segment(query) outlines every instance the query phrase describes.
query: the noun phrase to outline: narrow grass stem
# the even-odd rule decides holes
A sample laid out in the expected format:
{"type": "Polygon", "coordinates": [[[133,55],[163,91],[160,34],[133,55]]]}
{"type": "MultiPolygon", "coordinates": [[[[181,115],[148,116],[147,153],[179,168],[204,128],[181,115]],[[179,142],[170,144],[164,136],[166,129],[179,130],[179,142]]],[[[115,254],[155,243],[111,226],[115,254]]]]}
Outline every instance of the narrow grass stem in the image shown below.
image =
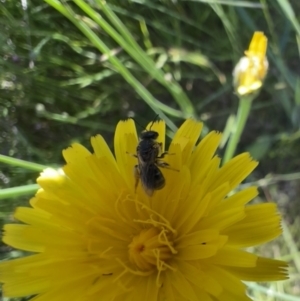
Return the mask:
{"type": "Polygon", "coordinates": [[[38,171],[41,171],[48,167],[48,166],[43,165],[19,159],[14,158],[9,156],[1,155],[0,156],[0,162],[3,163],[17,167],[22,167],[26,169],[38,171]]]}
{"type": "MultiPolygon", "coordinates": [[[[124,39],[123,45],[119,45],[127,49],[126,50],[140,65],[143,68],[154,78],[168,90],[172,95],[182,111],[187,115],[195,116],[194,108],[190,100],[183,90],[181,86],[174,80],[167,80],[164,72],[156,67],[154,62],[148,55],[139,45],[125,25],[112,10],[107,2],[100,0],[96,0],[96,2],[110,21],[116,28],[120,33],[124,39]]],[[[116,39],[117,37],[117,33],[113,31],[110,35],[118,42],[116,39]]],[[[84,2],[81,0],[74,0],[78,4],[84,2]]],[[[103,20],[96,18],[101,22],[103,20]]],[[[91,12],[90,15],[92,17],[91,12]]]]}
{"type": "Polygon", "coordinates": [[[26,185],[17,187],[2,189],[0,191],[0,199],[6,199],[13,198],[21,196],[31,194],[33,194],[41,187],[37,184],[29,184],[31,185],[26,185]]]}
{"type": "Polygon", "coordinates": [[[275,300],[275,296],[276,298],[276,300],[287,301],[299,301],[299,297],[298,296],[294,296],[287,294],[274,291],[276,290],[271,290],[267,287],[262,286],[255,283],[247,283],[247,286],[252,289],[256,291],[256,292],[260,292],[265,294],[265,298],[259,300],[275,300]],[[274,299],[272,298],[273,296],[274,298],[274,299]]]}
{"type": "Polygon", "coordinates": [[[117,71],[121,74],[128,83],[134,88],[136,92],[162,119],[166,120],[167,125],[169,126],[171,130],[175,131],[177,128],[173,122],[164,114],[164,112],[170,115],[178,117],[184,117],[181,111],[172,108],[162,103],[153,96],[133,75],[119,59],[115,56],[111,54],[111,49],[91,30],[89,26],[76,16],[74,12],[68,10],[68,8],[58,1],[50,0],[43,0],[56,9],[76,25],[79,29],[94,45],[100,52],[106,54],[109,60],[117,71]]]}
{"type": "Polygon", "coordinates": [[[249,113],[250,113],[253,96],[245,96],[240,98],[236,121],[234,125],[233,126],[229,140],[229,141],[226,148],[225,153],[223,160],[223,165],[231,159],[234,155],[239,141],[242,133],[244,129],[249,113]]]}
{"type": "Polygon", "coordinates": [[[295,266],[296,271],[296,275],[300,273],[300,257],[298,252],[298,248],[293,236],[286,222],[283,219],[282,224],[283,231],[283,235],[285,242],[286,246],[289,248],[289,252],[292,256],[295,266]]]}

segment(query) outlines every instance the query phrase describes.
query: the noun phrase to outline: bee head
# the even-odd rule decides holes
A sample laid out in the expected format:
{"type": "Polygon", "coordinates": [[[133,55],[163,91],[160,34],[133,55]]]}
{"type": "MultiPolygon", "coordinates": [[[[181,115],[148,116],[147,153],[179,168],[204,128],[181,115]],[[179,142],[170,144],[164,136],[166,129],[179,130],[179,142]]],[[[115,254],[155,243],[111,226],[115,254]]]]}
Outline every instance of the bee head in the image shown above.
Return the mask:
{"type": "Polygon", "coordinates": [[[141,133],[141,137],[139,138],[144,139],[148,139],[155,140],[157,139],[159,134],[158,133],[158,132],[150,130],[151,131],[145,131],[141,133]]]}

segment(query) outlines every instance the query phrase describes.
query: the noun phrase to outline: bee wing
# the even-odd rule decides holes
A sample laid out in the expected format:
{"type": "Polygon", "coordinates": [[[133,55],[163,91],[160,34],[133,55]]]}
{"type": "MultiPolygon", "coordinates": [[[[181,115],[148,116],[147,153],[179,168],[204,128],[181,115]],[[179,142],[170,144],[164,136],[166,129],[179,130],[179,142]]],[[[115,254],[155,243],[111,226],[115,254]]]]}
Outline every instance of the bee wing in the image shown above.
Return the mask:
{"type": "Polygon", "coordinates": [[[153,184],[152,185],[153,179],[154,179],[152,170],[149,164],[142,164],[144,165],[140,166],[140,175],[139,173],[141,183],[143,188],[147,195],[152,196],[154,191],[153,184]]]}
{"type": "Polygon", "coordinates": [[[143,188],[147,195],[151,197],[153,195],[154,191],[154,189],[147,187],[143,184],[143,181],[142,184],[143,188]]]}
{"type": "Polygon", "coordinates": [[[159,168],[154,164],[147,164],[140,168],[140,179],[143,187],[145,191],[149,196],[153,195],[154,190],[158,190],[164,187],[165,183],[165,180],[163,175],[159,168]]]}

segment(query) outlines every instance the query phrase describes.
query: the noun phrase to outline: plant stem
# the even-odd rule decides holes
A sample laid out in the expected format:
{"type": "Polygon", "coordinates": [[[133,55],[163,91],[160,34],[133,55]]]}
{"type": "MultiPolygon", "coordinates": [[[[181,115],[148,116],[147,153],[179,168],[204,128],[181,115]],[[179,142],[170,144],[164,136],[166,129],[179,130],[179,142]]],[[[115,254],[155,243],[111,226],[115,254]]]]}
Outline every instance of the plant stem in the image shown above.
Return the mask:
{"type": "Polygon", "coordinates": [[[31,185],[26,185],[17,187],[2,189],[0,191],[0,199],[5,199],[12,198],[16,197],[31,194],[33,194],[41,187],[37,184],[29,184],[31,185]]]}
{"type": "Polygon", "coordinates": [[[61,13],[77,26],[82,33],[89,39],[100,52],[107,55],[109,60],[117,72],[121,74],[124,78],[135,90],[138,95],[163,119],[164,119],[171,130],[176,131],[177,129],[176,125],[172,121],[165,113],[174,116],[181,118],[186,116],[179,110],[173,108],[161,102],[153,96],[133,74],[129,70],[118,58],[111,53],[111,49],[98,37],[88,25],[84,22],[73,12],[69,6],[64,6],[61,2],[52,0],[43,0],[46,2],[57,10],[61,13]]]}
{"type": "Polygon", "coordinates": [[[108,23],[104,24],[104,20],[99,14],[97,18],[96,12],[90,7],[83,6],[84,0],[75,0],[76,3],[91,17],[113,38],[118,42],[120,46],[126,50],[140,65],[143,68],[155,79],[167,89],[172,95],[182,111],[188,116],[195,116],[194,108],[192,103],[179,84],[174,80],[167,80],[164,72],[156,67],[154,62],[148,55],[139,45],[136,41],[131,33],[126,27],[125,25],[112,10],[107,2],[102,0],[96,0],[96,2],[110,21],[113,26],[120,32],[122,38],[118,38],[118,34],[108,23]],[[124,43],[121,42],[124,37],[124,43]],[[105,27],[102,25],[106,25],[105,27]]]}
{"type": "Polygon", "coordinates": [[[226,148],[225,153],[223,160],[223,165],[231,159],[234,155],[239,141],[242,133],[244,129],[249,113],[250,113],[253,96],[245,96],[240,98],[236,121],[232,129],[228,144],[226,148]]]}
{"type": "Polygon", "coordinates": [[[22,167],[26,169],[38,171],[41,171],[48,167],[43,165],[19,159],[14,158],[9,156],[1,155],[0,156],[0,162],[14,166],[18,167],[22,167]]]}

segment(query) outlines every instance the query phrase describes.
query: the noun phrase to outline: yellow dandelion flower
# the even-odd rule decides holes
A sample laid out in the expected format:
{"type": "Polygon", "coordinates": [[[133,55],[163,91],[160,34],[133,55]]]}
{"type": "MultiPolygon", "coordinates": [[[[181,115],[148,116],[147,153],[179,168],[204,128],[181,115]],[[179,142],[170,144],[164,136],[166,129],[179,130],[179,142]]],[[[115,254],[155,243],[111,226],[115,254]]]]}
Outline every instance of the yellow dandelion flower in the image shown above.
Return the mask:
{"type": "Polygon", "coordinates": [[[250,43],[249,48],[245,53],[245,56],[240,59],[233,72],[234,84],[235,89],[238,95],[242,96],[247,94],[251,94],[261,88],[264,79],[267,73],[268,67],[268,61],[266,57],[267,45],[267,37],[261,32],[255,32],[250,43]]]}
{"type": "MultiPolygon", "coordinates": [[[[287,278],[287,264],[282,261],[264,258],[248,252],[243,249],[269,241],[281,234],[280,218],[274,203],[247,205],[257,194],[256,187],[249,187],[234,194],[230,194],[252,171],[258,165],[247,153],[241,154],[220,168],[220,158],[215,155],[221,136],[216,132],[211,132],[196,145],[203,125],[190,119],[185,122],[176,133],[170,145],[167,155],[163,159],[172,169],[161,169],[166,182],[164,187],[149,196],[140,183],[135,189],[134,167],[137,163],[137,158],[133,156],[139,143],[134,120],[121,121],[116,128],[114,144],[114,157],[101,135],[91,138],[94,154],[79,144],[74,144],[63,152],[67,164],[59,171],[46,169],[37,180],[41,188],[30,202],[32,208],[18,207],[14,217],[25,224],[9,224],[4,227],[4,242],[12,247],[35,253],[26,257],[0,263],[0,279],[6,297],[34,296],[30,301],[64,301],[68,300],[89,301],[109,300],[120,301],[132,300],[161,301],[165,300],[184,301],[210,301],[251,300],[245,295],[246,288],[242,281],[273,281],[287,278]]],[[[165,146],[165,125],[163,121],[153,123],[151,130],[159,132],[158,142],[165,146]]]]}

